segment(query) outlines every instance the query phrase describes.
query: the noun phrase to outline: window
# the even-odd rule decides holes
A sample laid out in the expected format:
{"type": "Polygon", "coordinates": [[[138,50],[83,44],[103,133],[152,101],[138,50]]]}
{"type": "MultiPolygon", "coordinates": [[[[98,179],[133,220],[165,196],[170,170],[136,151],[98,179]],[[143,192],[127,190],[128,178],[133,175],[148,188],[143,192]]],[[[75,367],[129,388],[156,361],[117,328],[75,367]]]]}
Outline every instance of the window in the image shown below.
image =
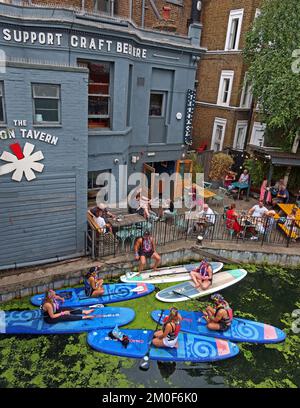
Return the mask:
{"type": "Polygon", "coordinates": [[[215,118],[212,137],[211,149],[215,151],[215,152],[220,151],[222,150],[223,146],[224,139],[226,126],[227,120],[225,119],[219,118],[215,118]]]}
{"type": "MultiPolygon", "coordinates": [[[[111,176],[111,169],[106,169],[108,170],[92,171],[88,172],[88,191],[93,194],[94,197],[101,189],[105,187],[107,190],[108,186],[109,180],[111,176]],[[100,174],[106,175],[105,180],[106,178],[106,180],[99,184],[97,184],[97,179],[100,174]],[[92,193],[95,192],[94,194],[92,193]]],[[[106,193],[104,197],[104,200],[108,201],[108,193],[106,193]]],[[[101,181],[99,177],[98,182],[101,181]]]]}
{"type": "Polygon", "coordinates": [[[239,9],[241,10],[232,10],[230,13],[228,24],[227,34],[226,38],[225,49],[226,51],[233,50],[238,50],[239,48],[239,43],[241,31],[243,17],[244,9],[239,9]]]}
{"type": "Polygon", "coordinates": [[[218,97],[217,103],[218,105],[229,106],[232,88],[234,73],[233,71],[222,71],[220,79],[218,97]]]}
{"type": "Polygon", "coordinates": [[[238,150],[243,150],[244,148],[247,131],[248,126],[248,122],[246,121],[237,121],[234,140],[233,147],[234,148],[238,150]]]}
{"type": "Polygon", "coordinates": [[[4,99],[4,89],[3,82],[0,82],[0,123],[5,123],[5,116],[4,99]]]}
{"type": "Polygon", "coordinates": [[[110,0],[94,0],[94,11],[99,12],[104,12],[109,13],[110,11],[110,0]]]}
{"type": "Polygon", "coordinates": [[[262,147],[263,145],[264,147],[264,134],[266,126],[264,123],[256,122],[254,122],[251,137],[250,144],[262,147]]]}
{"type": "Polygon", "coordinates": [[[47,123],[60,123],[60,85],[40,84],[33,84],[32,87],[33,96],[34,112],[34,124],[47,123]]]}
{"type": "Polygon", "coordinates": [[[245,73],[243,88],[241,97],[240,106],[244,108],[250,108],[252,100],[251,84],[250,83],[248,79],[248,73],[245,73]]]}
{"type": "Polygon", "coordinates": [[[160,117],[164,116],[164,94],[162,93],[158,93],[152,92],[150,95],[150,101],[149,116],[153,116],[160,117]]]}
{"type": "Polygon", "coordinates": [[[86,66],[89,70],[88,97],[88,122],[89,128],[110,128],[111,102],[110,91],[111,64],[106,62],[97,62],[79,61],[80,65],[86,66]]]}

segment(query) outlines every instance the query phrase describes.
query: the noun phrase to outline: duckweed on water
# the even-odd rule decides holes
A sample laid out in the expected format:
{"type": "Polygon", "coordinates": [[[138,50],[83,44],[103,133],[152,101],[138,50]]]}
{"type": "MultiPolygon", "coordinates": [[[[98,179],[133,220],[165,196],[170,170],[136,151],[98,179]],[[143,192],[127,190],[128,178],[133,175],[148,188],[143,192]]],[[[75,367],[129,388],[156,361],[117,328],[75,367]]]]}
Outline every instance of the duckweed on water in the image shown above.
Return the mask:
{"type": "MultiPolygon", "coordinates": [[[[138,371],[138,360],[124,359],[92,351],[86,343],[86,334],[53,336],[0,336],[0,387],[83,387],[104,387],[108,388],[129,387],[234,387],[287,388],[300,386],[299,367],[300,342],[299,333],[294,333],[292,326],[295,320],[292,316],[293,310],[300,309],[298,271],[285,269],[275,266],[261,266],[248,265],[243,267],[248,271],[247,277],[238,284],[226,289],[223,293],[231,303],[237,316],[253,319],[278,326],[286,332],[287,338],[285,342],[273,345],[239,344],[240,354],[235,358],[211,364],[165,364],[152,362],[149,372],[138,371]]],[[[127,327],[155,329],[156,325],[150,317],[151,310],[171,307],[171,305],[160,303],[153,294],[139,299],[115,304],[114,306],[134,308],[137,318],[127,327]]],[[[21,300],[15,300],[2,305],[3,310],[35,308],[30,305],[29,297],[21,300]]],[[[207,298],[176,304],[181,308],[188,310],[203,310],[207,304],[207,298]]],[[[226,265],[226,269],[235,269],[238,265],[226,265]]],[[[169,285],[158,285],[161,290],[169,285]]]]}

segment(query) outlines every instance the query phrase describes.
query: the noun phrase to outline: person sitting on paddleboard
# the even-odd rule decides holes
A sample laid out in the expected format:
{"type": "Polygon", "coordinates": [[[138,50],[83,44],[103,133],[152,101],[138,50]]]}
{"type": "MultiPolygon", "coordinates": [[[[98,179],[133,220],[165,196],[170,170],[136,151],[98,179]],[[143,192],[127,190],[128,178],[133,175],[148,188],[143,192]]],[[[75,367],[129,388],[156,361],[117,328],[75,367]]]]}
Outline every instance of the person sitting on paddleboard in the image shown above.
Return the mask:
{"type": "Polygon", "coordinates": [[[90,268],[86,275],[84,279],[84,284],[85,292],[86,296],[91,297],[98,297],[103,295],[104,293],[104,288],[102,287],[103,281],[103,279],[99,279],[97,275],[100,269],[97,265],[94,267],[90,268]]]}
{"type": "Polygon", "coordinates": [[[212,285],[213,275],[213,271],[211,265],[205,260],[203,260],[198,267],[190,272],[190,275],[195,285],[195,288],[201,288],[202,290],[206,290],[212,285]]]}
{"type": "Polygon", "coordinates": [[[180,323],[182,319],[181,315],[179,313],[177,308],[171,307],[169,316],[164,318],[163,323],[162,330],[157,331],[154,333],[154,337],[152,341],[153,345],[157,347],[163,347],[178,348],[178,336],[181,328],[180,323]]]}
{"type": "Polygon", "coordinates": [[[207,322],[207,328],[211,330],[224,331],[228,330],[231,325],[233,318],[233,311],[226,300],[224,299],[222,295],[218,294],[213,294],[211,297],[212,301],[214,302],[216,307],[214,308],[210,306],[207,307],[204,316],[207,322]]]}
{"type": "Polygon", "coordinates": [[[41,308],[44,313],[44,318],[45,322],[51,324],[60,322],[71,321],[76,321],[84,319],[91,319],[95,317],[88,315],[93,312],[93,309],[87,310],[75,309],[64,310],[60,311],[60,307],[59,300],[62,300],[62,298],[56,294],[54,290],[46,290],[45,297],[43,302],[41,308]]]}
{"type": "Polygon", "coordinates": [[[156,251],[154,242],[149,231],[145,231],[143,235],[143,237],[138,238],[135,243],[134,247],[135,257],[136,260],[139,260],[139,266],[138,273],[140,273],[143,269],[146,264],[146,258],[153,258],[155,262],[154,261],[154,265],[151,267],[155,272],[155,269],[156,271],[161,259],[159,255],[156,251]]]}

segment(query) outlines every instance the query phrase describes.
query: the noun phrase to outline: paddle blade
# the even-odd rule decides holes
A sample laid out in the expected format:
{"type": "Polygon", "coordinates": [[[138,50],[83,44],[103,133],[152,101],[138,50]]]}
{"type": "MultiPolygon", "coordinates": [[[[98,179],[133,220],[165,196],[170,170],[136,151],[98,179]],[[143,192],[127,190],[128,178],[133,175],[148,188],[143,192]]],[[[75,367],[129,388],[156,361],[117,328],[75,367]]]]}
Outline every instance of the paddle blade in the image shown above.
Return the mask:
{"type": "Polygon", "coordinates": [[[144,371],[146,371],[150,368],[149,357],[146,355],[140,363],[139,368],[144,371]]]}

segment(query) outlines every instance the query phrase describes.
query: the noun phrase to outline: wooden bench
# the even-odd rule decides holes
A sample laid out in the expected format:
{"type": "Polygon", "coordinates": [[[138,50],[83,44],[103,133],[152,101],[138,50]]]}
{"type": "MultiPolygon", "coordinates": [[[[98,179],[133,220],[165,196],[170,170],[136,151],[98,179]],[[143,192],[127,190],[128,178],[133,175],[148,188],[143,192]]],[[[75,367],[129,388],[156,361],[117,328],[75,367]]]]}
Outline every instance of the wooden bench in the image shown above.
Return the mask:
{"type": "Polygon", "coordinates": [[[87,219],[88,223],[92,229],[99,233],[99,234],[103,234],[103,229],[100,228],[94,219],[94,217],[92,213],[88,209],[87,214],[87,219]]]}

